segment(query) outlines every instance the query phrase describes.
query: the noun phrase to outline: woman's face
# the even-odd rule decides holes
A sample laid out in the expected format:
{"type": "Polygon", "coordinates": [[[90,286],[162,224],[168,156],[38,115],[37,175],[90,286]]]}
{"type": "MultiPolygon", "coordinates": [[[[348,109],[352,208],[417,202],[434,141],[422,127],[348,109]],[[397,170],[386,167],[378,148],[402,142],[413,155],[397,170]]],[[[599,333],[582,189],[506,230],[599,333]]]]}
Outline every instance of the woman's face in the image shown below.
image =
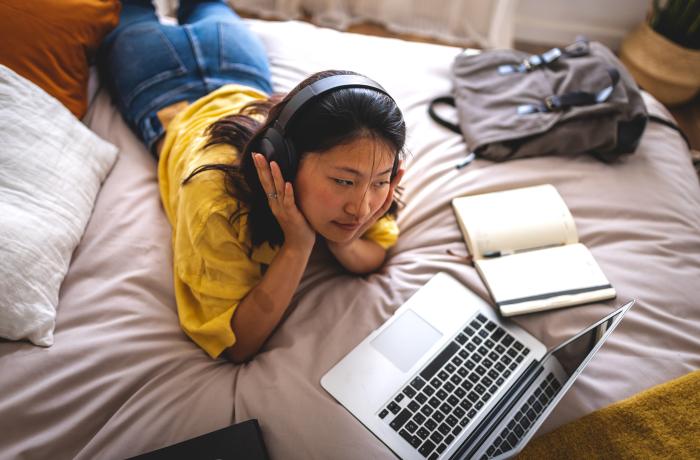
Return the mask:
{"type": "Polygon", "coordinates": [[[370,219],[379,209],[387,198],[390,188],[391,173],[395,152],[384,143],[371,137],[361,137],[348,143],[336,146],[322,153],[312,152],[306,154],[301,161],[294,184],[296,203],[314,230],[330,241],[338,243],[349,242],[360,227],[370,219]]]}

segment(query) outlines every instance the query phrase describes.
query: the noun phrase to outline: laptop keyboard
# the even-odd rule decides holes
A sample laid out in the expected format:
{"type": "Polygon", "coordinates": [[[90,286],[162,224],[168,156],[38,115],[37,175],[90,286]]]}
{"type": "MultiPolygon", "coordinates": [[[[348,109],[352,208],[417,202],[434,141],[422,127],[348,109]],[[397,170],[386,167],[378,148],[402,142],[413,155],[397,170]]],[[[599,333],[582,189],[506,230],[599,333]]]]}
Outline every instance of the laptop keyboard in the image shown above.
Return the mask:
{"type": "Polygon", "coordinates": [[[493,457],[507,451],[516,445],[542,412],[560,388],[560,384],[551,372],[547,377],[543,380],[535,391],[522,406],[516,414],[513,420],[506,426],[481,458],[486,459],[493,457]]]}
{"type": "Polygon", "coordinates": [[[431,459],[437,458],[478,413],[505,382],[529,353],[529,349],[498,325],[479,313],[453,340],[402,389],[383,408],[377,415],[425,457],[431,459]]]}

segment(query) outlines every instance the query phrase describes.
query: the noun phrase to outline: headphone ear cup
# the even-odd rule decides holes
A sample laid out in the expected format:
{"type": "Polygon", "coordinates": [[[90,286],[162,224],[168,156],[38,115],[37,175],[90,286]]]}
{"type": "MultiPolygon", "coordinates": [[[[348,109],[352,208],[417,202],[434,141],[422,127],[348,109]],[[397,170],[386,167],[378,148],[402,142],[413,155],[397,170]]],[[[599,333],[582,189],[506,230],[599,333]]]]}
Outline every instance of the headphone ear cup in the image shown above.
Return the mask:
{"type": "Polygon", "coordinates": [[[285,172],[284,176],[285,180],[293,180],[296,176],[298,164],[298,160],[295,148],[293,144],[289,139],[285,139],[286,153],[286,165],[283,171],[285,172]]]}
{"type": "Polygon", "coordinates": [[[284,179],[288,181],[289,175],[289,161],[288,144],[284,138],[276,128],[272,127],[265,132],[260,141],[259,146],[260,153],[264,155],[268,162],[275,161],[280,167],[284,179]]]}

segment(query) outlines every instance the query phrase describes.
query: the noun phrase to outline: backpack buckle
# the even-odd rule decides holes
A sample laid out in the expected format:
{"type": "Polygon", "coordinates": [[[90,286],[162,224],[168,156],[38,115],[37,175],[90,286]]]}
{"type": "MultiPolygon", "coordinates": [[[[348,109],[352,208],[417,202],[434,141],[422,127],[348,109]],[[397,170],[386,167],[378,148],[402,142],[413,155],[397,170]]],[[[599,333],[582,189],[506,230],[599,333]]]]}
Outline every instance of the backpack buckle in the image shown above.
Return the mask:
{"type": "Polygon", "coordinates": [[[556,95],[549,95],[551,96],[547,96],[544,100],[544,104],[548,111],[557,111],[562,108],[561,107],[561,99],[556,95]]]}

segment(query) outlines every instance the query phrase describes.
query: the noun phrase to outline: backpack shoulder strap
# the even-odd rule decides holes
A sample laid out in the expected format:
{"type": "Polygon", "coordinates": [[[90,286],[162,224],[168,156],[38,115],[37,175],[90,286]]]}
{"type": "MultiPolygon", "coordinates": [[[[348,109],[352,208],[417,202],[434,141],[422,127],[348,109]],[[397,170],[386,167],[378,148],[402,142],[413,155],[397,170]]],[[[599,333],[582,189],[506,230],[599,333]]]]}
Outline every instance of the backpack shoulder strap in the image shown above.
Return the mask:
{"type": "Polygon", "coordinates": [[[431,101],[428,108],[428,112],[431,118],[436,122],[446,128],[458,134],[462,134],[460,129],[458,125],[445,119],[438,115],[435,110],[435,106],[440,104],[444,104],[456,108],[456,102],[454,96],[443,96],[435,98],[431,101]]]}
{"type": "Polygon", "coordinates": [[[678,125],[669,120],[650,114],[648,117],[649,121],[650,121],[662,124],[675,130],[678,132],[685,142],[689,150],[692,150],[691,145],[687,136],[681,129],[678,125]]]}

